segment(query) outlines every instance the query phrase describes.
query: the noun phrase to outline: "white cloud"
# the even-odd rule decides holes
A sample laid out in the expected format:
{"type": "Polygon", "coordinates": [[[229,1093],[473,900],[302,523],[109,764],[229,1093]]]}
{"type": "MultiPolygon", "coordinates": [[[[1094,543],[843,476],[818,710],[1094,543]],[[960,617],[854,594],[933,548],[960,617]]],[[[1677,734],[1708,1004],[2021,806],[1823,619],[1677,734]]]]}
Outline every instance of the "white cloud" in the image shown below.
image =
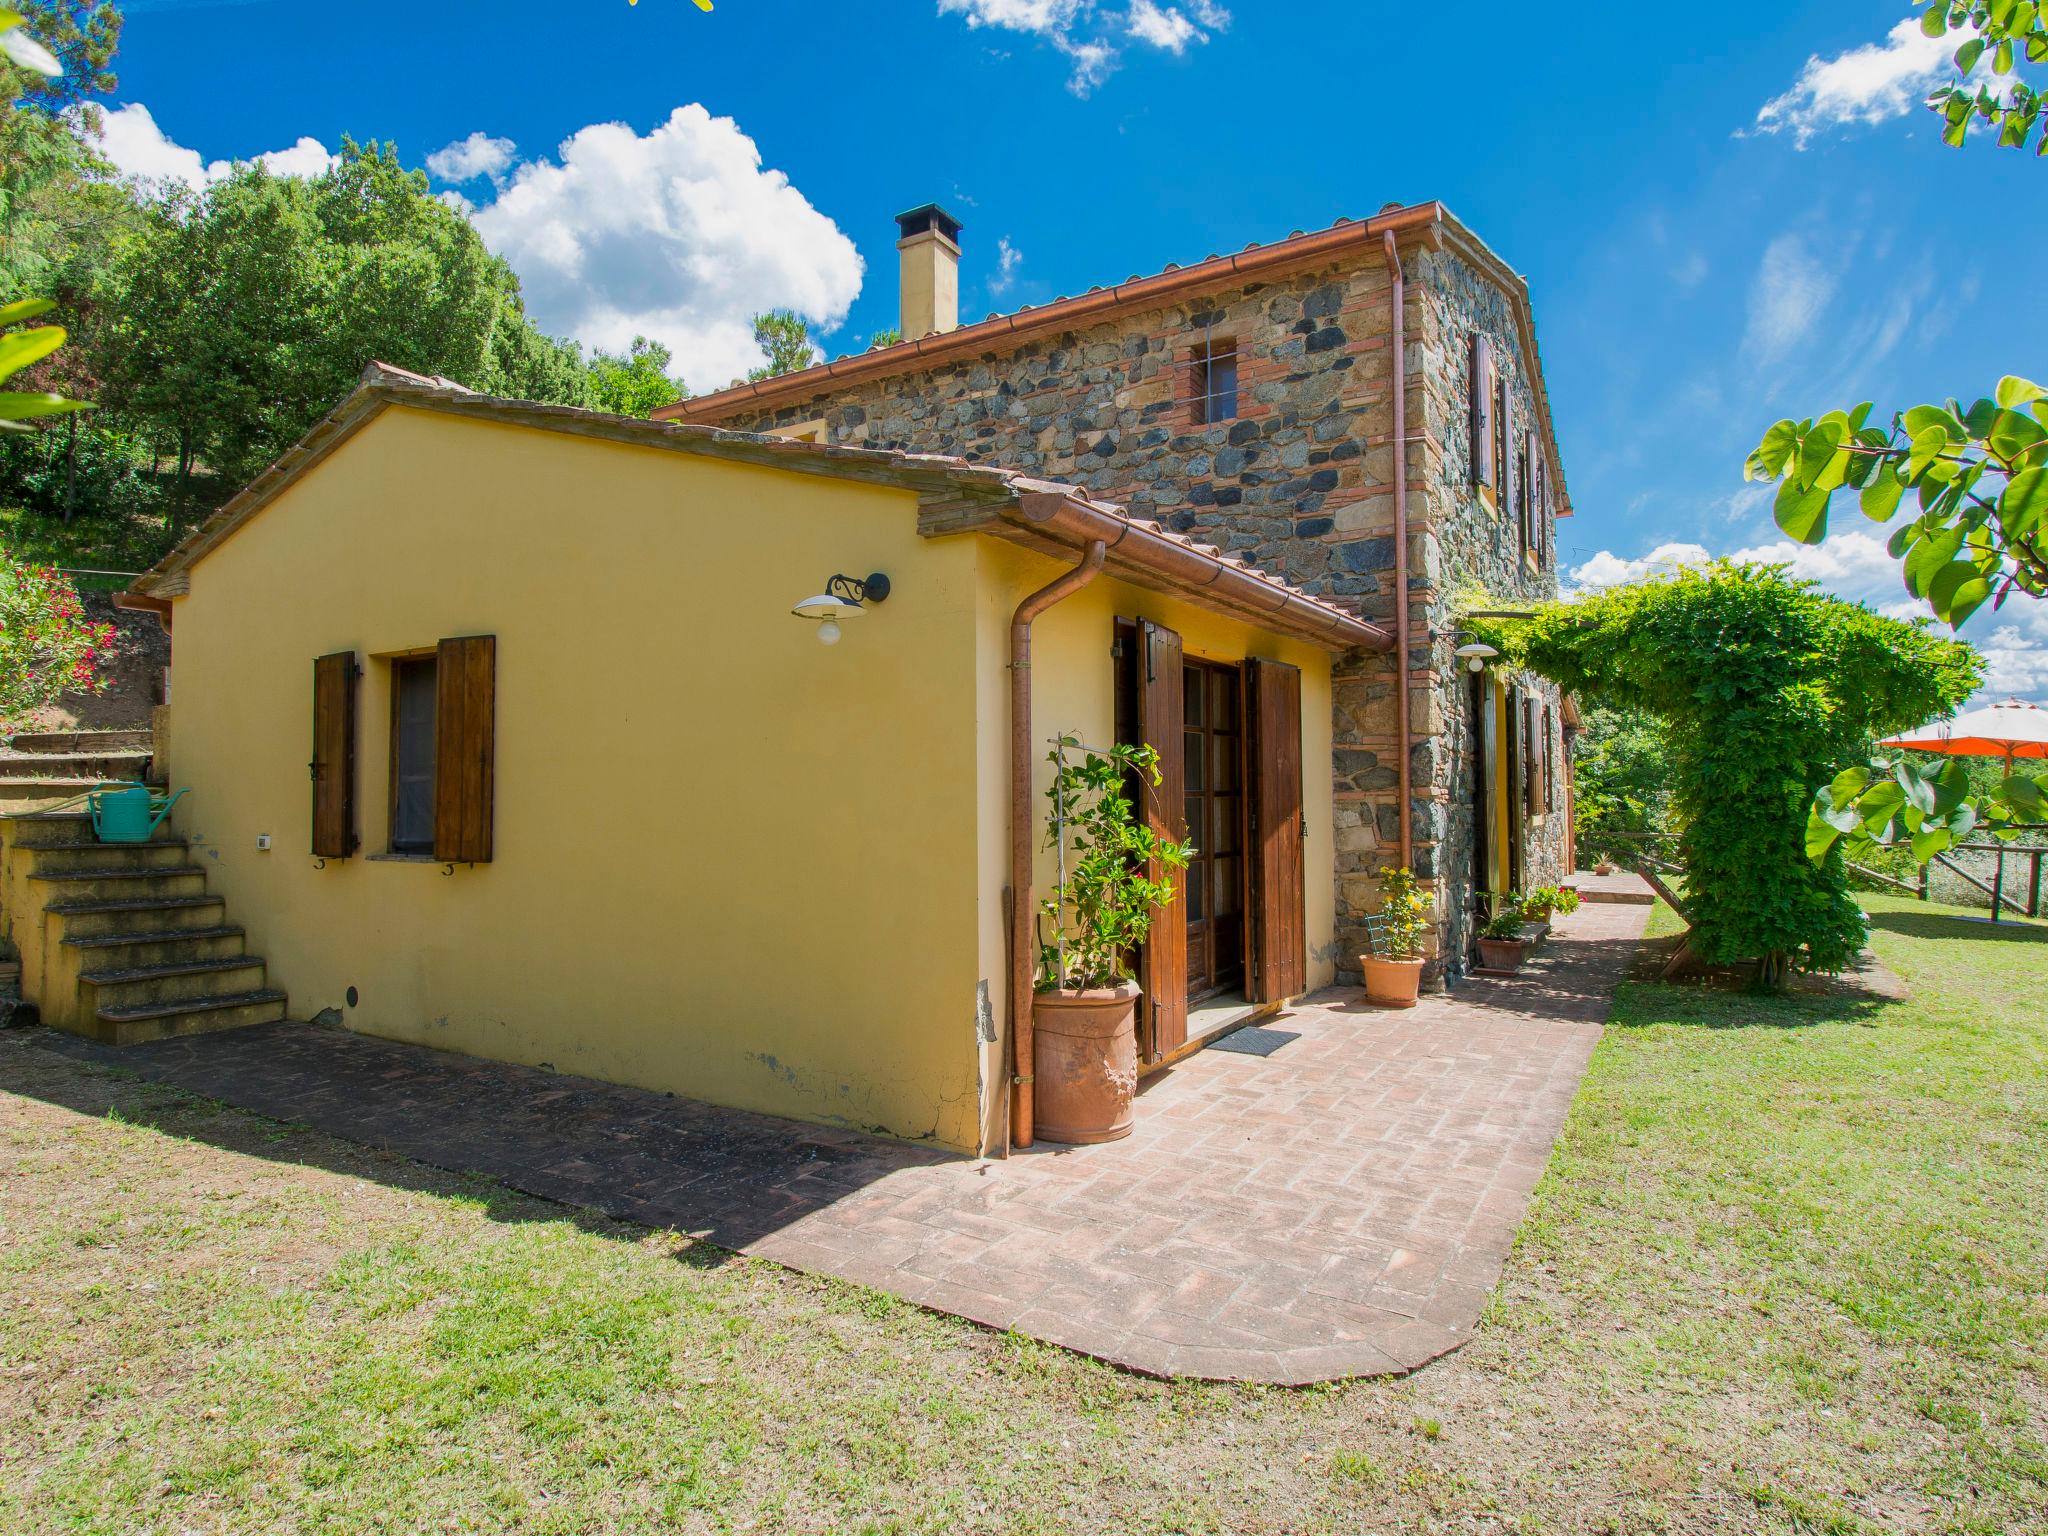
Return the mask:
{"type": "Polygon", "coordinates": [[[777,171],[763,168],[760,150],[731,118],[716,118],[692,103],[643,136],[621,123],[589,125],[562,142],[557,159],[523,163],[473,221],[487,243],[518,272],[529,309],[546,332],[573,335],[588,346],[623,352],[638,333],[670,347],[679,373],[700,391],[722,386],[764,361],[748,323],[755,312],[788,307],[825,330],[841,324],[862,283],[863,263],[852,242],[777,171]]]}
{"type": "Polygon", "coordinates": [[[1068,88],[1083,97],[1103,82],[1119,63],[1118,41],[1128,41],[1178,55],[1229,25],[1230,13],[1212,0],[1193,0],[1183,5],[1161,4],[1159,0],[1130,0],[1126,10],[1106,13],[1099,0],[938,0],[938,13],[963,15],[971,28],[999,28],[1038,37],[1067,57],[1072,67],[1068,88]]]}
{"type": "Polygon", "coordinates": [[[479,130],[427,156],[426,167],[439,179],[453,183],[463,183],[482,177],[498,178],[512,164],[516,150],[516,144],[510,139],[490,137],[479,130]]]}
{"type": "Polygon", "coordinates": [[[1827,60],[1813,54],[1791,88],[1764,104],[1757,114],[1755,130],[1766,134],[1790,130],[1801,149],[1820,131],[1834,127],[1877,124],[1912,111],[1931,89],[1953,73],[1952,55],[1969,34],[1953,34],[1939,39],[1925,37],[1918,16],[1899,20],[1881,44],[1866,44],[1827,60]]]}
{"type": "MultiPolygon", "coordinates": [[[[130,103],[101,113],[101,125],[92,143],[124,178],[155,183],[172,181],[198,190],[229,175],[234,162],[223,160],[204,161],[198,152],[170,140],[143,103],[130,103]]],[[[307,135],[288,148],[263,152],[249,158],[281,176],[312,177],[336,165],[338,157],[307,135]]]]}
{"type": "Polygon", "coordinates": [[[1773,239],[1765,251],[1749,295],[1745,350],[1761,363],[1781,359],[1807,336],[1834,294],[1835,277],[1810,254],[1801,236],[1786,233],[1773,239]]]}
{"type": "Polygon", "coordinates": [[[999,296],[1007,292],[1014,284],[1017,270],[1022,265],[1023,255],[1012,244],[1006,234],[999,239],[997,255],[997,271],[988,284],[989,293],[993,296],[999,296]]]}
{"type": "Polygon", "coordinates": [[[1687,543],[1666,543],[1655,548],[1646,556],[1635,559],[1624,559],[1607,550],[1599,551],[1587,561],[1572,569],[1569,574],[1574,587],[1584,589],[1605,588],[1643,579],[1654,574],[1665,574],[1682,567],[1705,564],[1713,557],[1703,546],[1687,543]]]}
{"type": "Polygon", "coordinates": [[[1129,35],[1145,43],[1177,55],[1183,52],[1191,42],[1206,41],[1206,37],[1188,16],[1176,8],[1163,8],[1151,0],[1133,0],[1126,22],[1129,35]]]}

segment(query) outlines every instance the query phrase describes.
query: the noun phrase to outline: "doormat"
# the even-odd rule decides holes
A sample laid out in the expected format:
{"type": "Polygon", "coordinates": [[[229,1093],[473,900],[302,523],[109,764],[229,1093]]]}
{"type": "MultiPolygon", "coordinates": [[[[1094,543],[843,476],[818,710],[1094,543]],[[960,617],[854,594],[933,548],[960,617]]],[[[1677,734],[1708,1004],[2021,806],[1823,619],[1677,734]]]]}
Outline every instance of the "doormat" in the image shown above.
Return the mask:
{"type": "Polygon", "coordinates": [[[1264,1057],[1268,1057],[1290,1042],[1300,1038],[1300,1033],[1257,1026],[1249,1026],[1238,1030],[1213,1043],[1209,1049],[1264,1057]]]}

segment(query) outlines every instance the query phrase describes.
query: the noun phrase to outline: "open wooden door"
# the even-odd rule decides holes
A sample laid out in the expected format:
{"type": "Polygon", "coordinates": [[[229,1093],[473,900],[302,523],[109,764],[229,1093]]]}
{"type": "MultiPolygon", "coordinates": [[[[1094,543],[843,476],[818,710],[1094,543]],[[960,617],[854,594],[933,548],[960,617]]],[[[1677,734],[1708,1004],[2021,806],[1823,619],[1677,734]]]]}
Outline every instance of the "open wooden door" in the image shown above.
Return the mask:
{"type": "Polygon", "coordinates": [[[1253,1002],[1279,1001],[1307,990],[1305,921],[1300,671],[1290,665],[1254,658],[1244,663],[1250,927],[1247,937],[1247,998],[1253,1002]]]}
{"type": "MultiPolygon", "coordinates": [[[[1185,839],[1185,790],[1183,645],[1179,634],[1145,620],[1139,624],[1136,684],[1141,739],[1158,750],[1161,783],[1145,787],[1142,811],[1148,825],[1162,837],[1177,842],[1185,839]]],[[[1144,994],[1140,1004],[1140,1048],[1147,1060],[1156,1060],[1182,1047],[1187,1035],[1188,949],[1185,891],[1178,876],[1174,876],[1175,896],[1169,905],[1155,910],[1149,938],[1141,954],[1139,978],[1144,994]]],[[[1155,864],[1149,878],[1164,879],[1168,873],[1155,864]]]]}

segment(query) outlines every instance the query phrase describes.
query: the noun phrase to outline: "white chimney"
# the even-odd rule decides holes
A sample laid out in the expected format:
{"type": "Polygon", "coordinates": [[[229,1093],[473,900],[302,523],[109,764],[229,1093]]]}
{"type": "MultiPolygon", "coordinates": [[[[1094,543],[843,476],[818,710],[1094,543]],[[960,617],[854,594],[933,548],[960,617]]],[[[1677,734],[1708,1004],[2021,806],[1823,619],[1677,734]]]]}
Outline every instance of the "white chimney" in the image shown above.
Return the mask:
{"type": "Polygon", "coordinates": [[[961,223],[936,204],[927,204],[898,216],[900,231],[900,328],[905,342],[958,328],[958,275],[961,223]]]}

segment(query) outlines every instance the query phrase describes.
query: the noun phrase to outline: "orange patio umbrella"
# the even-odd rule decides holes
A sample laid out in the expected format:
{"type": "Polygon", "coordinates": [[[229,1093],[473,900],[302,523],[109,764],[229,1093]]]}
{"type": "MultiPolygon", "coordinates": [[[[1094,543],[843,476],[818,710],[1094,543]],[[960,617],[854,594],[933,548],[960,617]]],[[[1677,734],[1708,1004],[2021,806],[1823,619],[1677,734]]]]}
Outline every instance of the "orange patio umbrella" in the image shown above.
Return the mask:
{"type": "MultiPolygon", "coordinates": [[[[2003,758],[2009,775],[2019,759],[2048,759],[2048,710],[2014,697],[1988,707],[1970,711],[1955,718],[1883,740],[1881,746],[1956,756],[1990,756],[2003,758]]],[[[1992,923],[1998,923],[2004,899],[2006,849],[2002,845],[1996,850],[1997,864],[1992,888],[1992,923]]],[[[2039,900],[2040,856],[2033,853],[2033,892],[2025,907],[2031,914],[2039,900]]]]}
{"type": "Polygon", "coordinates": [[[2017,759],[2048,759],[2048,710],[2015,697],[1915,731],[1884,739],[1880,746],[1959,756],[1993,756],[2005,758],[2009,772],[2017,759]]]}

